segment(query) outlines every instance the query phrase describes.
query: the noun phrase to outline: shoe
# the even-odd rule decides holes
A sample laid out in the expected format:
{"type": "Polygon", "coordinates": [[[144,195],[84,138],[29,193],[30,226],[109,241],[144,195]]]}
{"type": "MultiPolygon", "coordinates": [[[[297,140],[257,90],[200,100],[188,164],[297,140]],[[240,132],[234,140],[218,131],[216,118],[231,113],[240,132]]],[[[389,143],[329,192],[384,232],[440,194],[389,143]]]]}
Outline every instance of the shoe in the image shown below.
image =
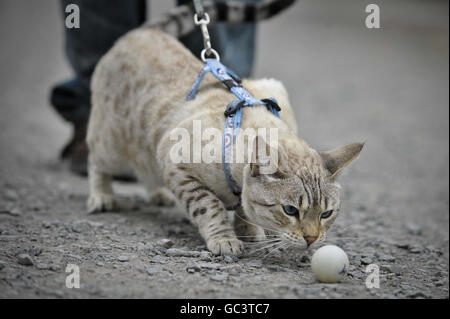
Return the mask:
{"type": "MultiPolygon", "coordinates": [[[[73,135],[69,143],[65,146],[61,152],[60,157],[63,161],[67,161],[69,165],[69,170],[73,173],[85,177],[88,175],[87,164],[88,153],[88,149],[86,141],[87,127],[87,121],[82,123],[76,124],[74,126],[73,135]]],[[[122,174],[120,175],[114,175],[113,178],[115,180],[125,182],[135,182],[137,181],[134,175],[122,174]]]]}
{"type": "Polygon", "coordinates": [[[63,161],[67,161],[69,165],[69,170],[74,173],[81,176],[87,176],[87,164],[88,150],[86,142],[87,122],[82,122],[74,125],[73,134],[71,139],[61,152],[60,157],[63,161]]]}

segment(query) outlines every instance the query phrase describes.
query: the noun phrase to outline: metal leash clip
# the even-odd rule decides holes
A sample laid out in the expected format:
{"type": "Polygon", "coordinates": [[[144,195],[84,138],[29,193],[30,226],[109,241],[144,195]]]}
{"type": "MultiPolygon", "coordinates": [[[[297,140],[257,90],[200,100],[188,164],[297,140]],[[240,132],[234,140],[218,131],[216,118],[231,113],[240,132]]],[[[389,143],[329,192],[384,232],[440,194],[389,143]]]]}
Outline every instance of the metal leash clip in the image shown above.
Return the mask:
{"type": "Polygon", "coordinates": [[[208,14],[204,12],[203,11],[203,16],[200,20],[197,13],[195,13],[194,18],[194,22],[196,26],[200,25],[201,30],[203,38],[204,46],[204,48],[201,53],[201,58],[204,63],[206,60],[206,56],[214,55],[212,56],[214,56],[216,60],[220,61],[220,58],[218,52],[211,47],[211,41],[207,26],[210,22],[210,19],[208,14]]]}

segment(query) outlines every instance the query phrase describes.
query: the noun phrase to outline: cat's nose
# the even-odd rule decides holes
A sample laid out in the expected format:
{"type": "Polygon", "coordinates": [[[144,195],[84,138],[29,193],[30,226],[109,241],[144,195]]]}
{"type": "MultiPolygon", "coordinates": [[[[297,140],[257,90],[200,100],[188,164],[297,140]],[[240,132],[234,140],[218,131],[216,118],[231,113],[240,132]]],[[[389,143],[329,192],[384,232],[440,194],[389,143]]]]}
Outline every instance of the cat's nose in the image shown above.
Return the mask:
{"type": "Polygon", "coordinates": [[[307,243],[308,248],[311,244],[317,240],[318,236],[304,236],[305,241],[307,242],[307,243]]]}

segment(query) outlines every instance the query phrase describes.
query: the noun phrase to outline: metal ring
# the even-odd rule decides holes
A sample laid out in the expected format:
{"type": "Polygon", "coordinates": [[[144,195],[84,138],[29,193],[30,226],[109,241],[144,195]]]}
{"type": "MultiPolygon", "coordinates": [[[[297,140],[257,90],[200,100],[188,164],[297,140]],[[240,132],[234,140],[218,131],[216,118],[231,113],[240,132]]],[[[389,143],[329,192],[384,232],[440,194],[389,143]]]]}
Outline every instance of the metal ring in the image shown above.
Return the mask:
{"type": "Polygon", "coordinates": [[[194,22],[196,25],[203,24],[208,24],[210,23],[210,19],[209,15],[205,12],[204,14],[204,18],[203,18],[199,20],[198,21],[198,16],[196,12],[194,15],[194,22]]]}
{"type": "MultiPolygon", "coordinates": [[[[207,55],[214,55],[215,59],[218,61],[220,61],[220,57],[217,51],[211,48],[210,51],[211,52],[207,55]]],[[[208,49],[203,49],[201,53],[201,58],[203,62],[206,62],[206,55],[205,57],[207,50],[208,49]]]]}

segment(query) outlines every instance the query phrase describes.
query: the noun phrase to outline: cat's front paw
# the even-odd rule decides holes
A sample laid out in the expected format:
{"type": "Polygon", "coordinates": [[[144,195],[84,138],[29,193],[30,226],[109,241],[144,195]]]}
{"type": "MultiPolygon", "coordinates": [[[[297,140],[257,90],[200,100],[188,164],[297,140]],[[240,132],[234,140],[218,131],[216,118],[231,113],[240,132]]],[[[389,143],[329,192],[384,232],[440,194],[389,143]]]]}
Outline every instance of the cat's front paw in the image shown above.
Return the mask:
{"type": "Polygon", "coordinates": [[[243,242],[236,238],[216,238],[207,240],[207,247],[209,251],[216,255],[233,255],[238,256],[242,254],[243,250],[243,242]]]}
{"type": "Polygon", "coordinates": [[[87,202],[87,212],[90,214],[101,212],[112,211],[116,209],[116,202],[113,195],[105,194],[91,194],[87,202]]]}

